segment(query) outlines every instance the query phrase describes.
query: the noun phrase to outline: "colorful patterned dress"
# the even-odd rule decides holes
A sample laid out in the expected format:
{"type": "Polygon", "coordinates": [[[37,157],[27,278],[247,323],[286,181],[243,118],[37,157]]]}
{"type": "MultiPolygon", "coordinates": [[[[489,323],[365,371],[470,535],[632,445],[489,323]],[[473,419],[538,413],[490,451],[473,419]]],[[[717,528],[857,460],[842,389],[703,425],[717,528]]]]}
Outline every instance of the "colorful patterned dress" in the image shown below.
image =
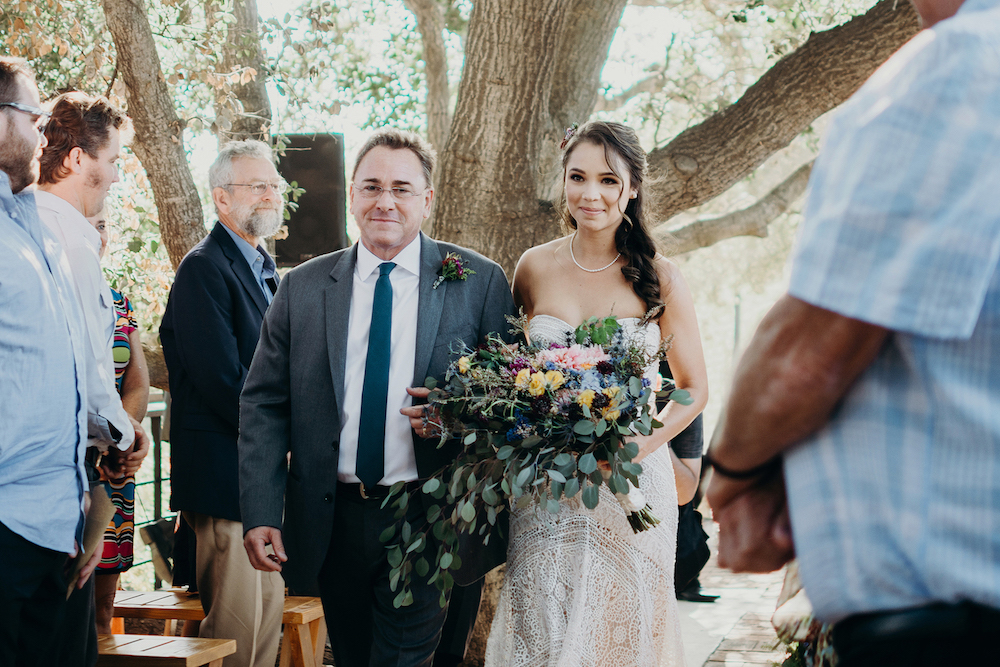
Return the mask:
{"type": "MultiPolygon", "coordinates": [[[[132,475],[119,480],[107,480],[103,482],[116,509],[116,513],[105,532],[103,553],[97,572],[107,574],[124,572],[132,566],[133,557],[135,480],[132,475]]],[[[129,363],[131,355],[129,336],[137,327],[133,309],[129,300],[112,288],[116,318],[113,349],[117,390],[121,393],[124,374],[129,363]]]]}

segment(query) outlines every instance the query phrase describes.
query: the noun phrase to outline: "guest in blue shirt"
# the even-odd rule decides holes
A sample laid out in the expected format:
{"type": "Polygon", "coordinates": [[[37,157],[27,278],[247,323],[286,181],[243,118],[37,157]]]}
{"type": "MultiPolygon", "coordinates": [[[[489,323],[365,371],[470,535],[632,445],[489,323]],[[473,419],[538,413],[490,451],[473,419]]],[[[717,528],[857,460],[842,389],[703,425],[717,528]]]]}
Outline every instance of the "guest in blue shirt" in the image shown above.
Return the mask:
{"type": "Polygon", "coordinates": [[[33,194],[22,191],[38,178],[38,150],[44,146],[43,126],[48,114],[39,108],[40,101],[33,74],[22,59],[0,57],[0,550],[6,562],[0,570],[0,664],[21,666],[47,663],[42,647],[51,645],[53,632],[65,606],[67,584],[64,571],[68,555],[75,554],[81,541],[87,483],[82,464],[87,438],[83,317],[75,298],[68,263],[57,241],[39,221],[33,194]]]}
{"type": "Polygon", "coordinates": [[[720,528],[720,564],[737,570],[764,571],[779,568],[795,553],[805,589],[820,620],[835,623],[832,637],[842,666],[995,664],[995,638],[1000,631],[1000,91],[1000,0],[913,0],[925,28],[874,74],[834,118],[811,180],[809,201],[794,261],[790,289],[761,324],[737,371],[727,411],[710,451],[716,474],[708,495],[720,528]]]}

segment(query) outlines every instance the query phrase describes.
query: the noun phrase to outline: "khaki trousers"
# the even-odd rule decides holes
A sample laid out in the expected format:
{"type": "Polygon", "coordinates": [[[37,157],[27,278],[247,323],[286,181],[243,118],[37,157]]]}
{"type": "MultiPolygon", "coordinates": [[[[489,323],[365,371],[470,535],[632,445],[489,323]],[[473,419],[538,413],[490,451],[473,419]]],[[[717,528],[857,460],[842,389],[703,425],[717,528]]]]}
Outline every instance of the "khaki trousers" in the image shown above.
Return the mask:
{"type": "Polygon", "coordinates": [[[244,548],[242,523],[185,511],[184,517],[196,534],[196,573],[198,590],[206,617],[200,624],[199,637],[236,639],[237,652],[224,659],[223,667],[274,667],[279,647],[284,601],[284,581],[278,572],[265,573],[252,568],[244,548]]]}

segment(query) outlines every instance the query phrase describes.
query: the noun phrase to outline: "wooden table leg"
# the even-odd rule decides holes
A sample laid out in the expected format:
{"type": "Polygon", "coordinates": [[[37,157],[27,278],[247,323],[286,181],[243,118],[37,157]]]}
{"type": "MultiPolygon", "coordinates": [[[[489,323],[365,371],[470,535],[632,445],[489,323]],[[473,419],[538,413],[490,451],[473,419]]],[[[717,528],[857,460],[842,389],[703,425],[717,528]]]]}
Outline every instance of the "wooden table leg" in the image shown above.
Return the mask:
{"type": "MultiPolygon", "coordinates": [[[[309,625],[312,642],[315,667],[324,667],[323,660],[325,652],[327,628],[326,629],[325,618],[313,620],[309,625]]],[[[313,665],[308,666],[313,667],[313,665]]]]}

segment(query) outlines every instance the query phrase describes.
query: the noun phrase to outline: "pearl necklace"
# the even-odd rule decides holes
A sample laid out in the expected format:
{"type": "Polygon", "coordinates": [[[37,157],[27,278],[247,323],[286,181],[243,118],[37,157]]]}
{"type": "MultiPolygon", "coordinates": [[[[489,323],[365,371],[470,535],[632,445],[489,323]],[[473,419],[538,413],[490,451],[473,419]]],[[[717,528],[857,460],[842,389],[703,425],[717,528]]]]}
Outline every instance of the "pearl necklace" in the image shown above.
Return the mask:
{"type": "Polygon", "coordinates": [[[573,263],[580,269],[589,273],[595,273],[603,271],[613,266],[621,256],[620,251],[611,262],[602,268],[594,269],[589,269],[582,266],[575,257],[573,249],[573,243],[576,237],[576,231],[574,233],[570,243],[570,252],[573,263]]]}

